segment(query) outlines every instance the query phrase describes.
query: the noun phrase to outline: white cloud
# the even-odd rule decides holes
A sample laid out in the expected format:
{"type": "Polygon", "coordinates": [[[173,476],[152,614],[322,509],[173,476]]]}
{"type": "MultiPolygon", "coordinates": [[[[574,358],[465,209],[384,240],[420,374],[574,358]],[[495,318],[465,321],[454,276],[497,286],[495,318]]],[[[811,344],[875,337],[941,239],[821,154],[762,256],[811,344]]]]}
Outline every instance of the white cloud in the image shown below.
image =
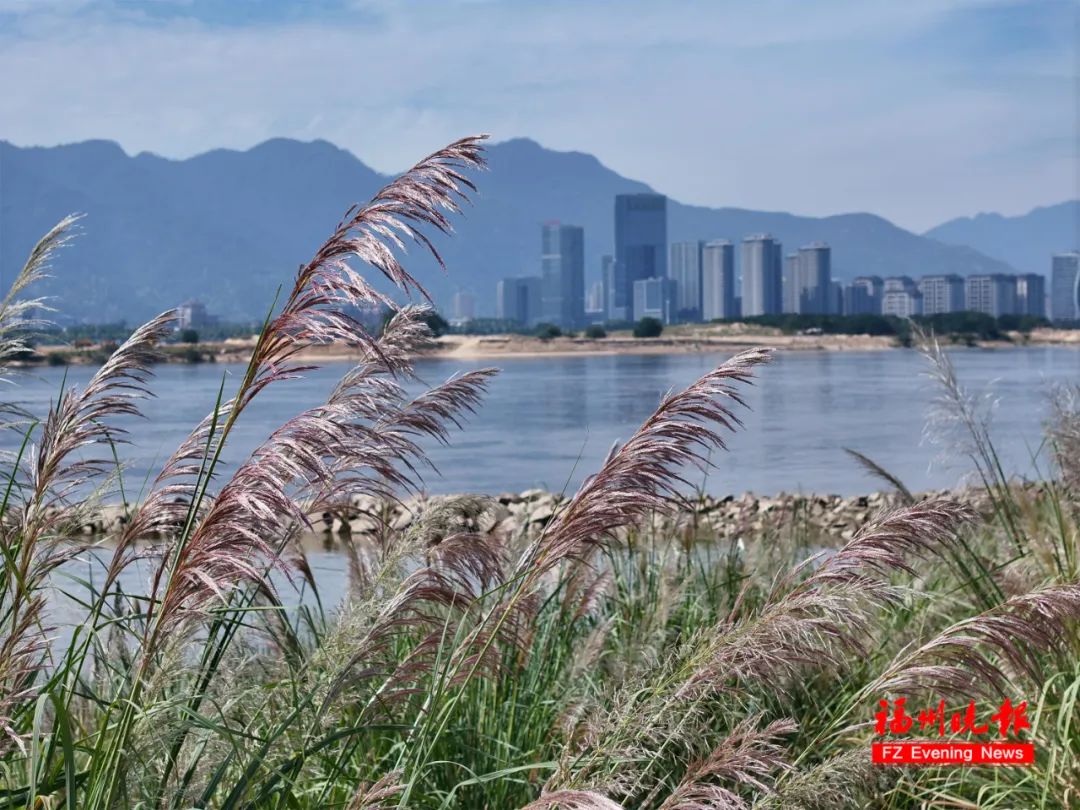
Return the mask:
{"type": "Polygon", "coordinates": [[[918,230],[949,217],[989,208],[1014,213],[1075,194],[1062,137],[1072,129],[1070,55],[1056,44],[1010,52],[1007,40],[984,54],[948,41],[953,14],[979,15],[972,3],[909,0],[903,3],[832,2],[811,4],[773,0],[754,4],[609,2],[525,4],[479,0],[467,2],[357,3],[362,15],[243,26],[216,26],[178,14],[151,24],[91,7],[73,15],[79,0],[55,0],[65,14],[27,13],[17,0],[0,0],[0,12],[16,14],[15,33],[0,34],[1,136],[22,144],[46,144],[98,137],[117,139],[127,148],[182,157],[217,146],[246,147],[272,136],[324,138],[349,149],[378,169],[396,171],[449,139],[484,129],[499,139],[526,134],[553,148],[588,150],[616,169],[685,201],[820,214],[869,209],[918,230]]]}

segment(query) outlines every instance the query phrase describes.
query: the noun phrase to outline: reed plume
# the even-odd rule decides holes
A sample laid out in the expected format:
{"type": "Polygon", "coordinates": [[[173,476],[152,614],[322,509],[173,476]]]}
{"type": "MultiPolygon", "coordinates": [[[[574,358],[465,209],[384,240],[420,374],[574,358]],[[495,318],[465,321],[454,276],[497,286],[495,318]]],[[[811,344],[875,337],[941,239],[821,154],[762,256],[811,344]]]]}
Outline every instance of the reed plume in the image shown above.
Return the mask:
{"type": "Polygon", "coordinates": [[[707,757],[691,765],[677,787],[661,804],[659,810],[748,810],[752,805],[737,793],[717,783],[726,783],[750,790],[759,795],[766,795],[772,792],[772,783],[776,775],[790,768],[779,740],[797,730],[797,724],[789,720],[776,720],[761,729],[760,718],[752,716],[741,721],[707,757]]]}
{"type": "Polygon", "coordinates": [[[524,806],[519,810],[624,810],[622,806],[601,794],[591,791],[569,790],[560,790],[543,794],[535,800],[524,806]]]}
{"type": "Polygon", "coordinates": [[[856,450],[848,448],[842,448],[850,456],[871,475],[889,484],[901,497],[904,504],[909,505],[915,502],[915,497],[900,479],[866,455],[856,450]]]}
{"type": "Polygon", "coordinates": [[[599,472],[589,477],[522,556],[517,566],[517,573],[533,584],[562,559],[584,557],[590,550],[613,538],[619,529],[636,524],[650,512],[669,513],[683,500],[679,486],[691,486],[681,471],[688,465],[709,466],[709,452],[727,448],[724,434],[742,425],[732,405],[746,406],[735,384],[749,384],[755,367],[770,360],[768,348],[743,351],[704,376],[682,392],[666,395],[656,410],[621,448],[614,449],[599,472]]]}
{"type": "Polygon", "coordinates": [[[998,606],[952,625],[924,644],[901,653],[864,693],[869,694],[908,694],[920,690],[931,690],[964,698],[977,694],[992,700],[1011,693],[1017,678],[1026,678],[1031,684],[1040,685],[1045,681],[1047,658],[1054,659],[1061,665],[1076,658],[1076,624],[1080,617],[1080,585],[1069,583],[1049,586],[1011,598],[998,606]]]}

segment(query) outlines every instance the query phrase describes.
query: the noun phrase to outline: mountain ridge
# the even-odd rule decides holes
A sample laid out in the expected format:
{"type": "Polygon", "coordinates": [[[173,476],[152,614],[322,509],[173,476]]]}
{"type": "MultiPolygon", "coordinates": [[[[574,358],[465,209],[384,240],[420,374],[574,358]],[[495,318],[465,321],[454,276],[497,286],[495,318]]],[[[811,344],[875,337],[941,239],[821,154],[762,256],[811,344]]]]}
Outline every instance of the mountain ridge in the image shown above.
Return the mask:
{"type": "MultiPolygon", "coordinates": [[[[310,257],[350,205],[368,199],[390,179],[331,142],[273,138],[245,150],[217,149],[179,160],[144,151],[131,156],[113,141],[97,140],[51,147],[19,147],[0,140],[0,285],[6,286],[37,238],[63,216],[76,210],[87,213],[81,238],[57,261],[54,277],[44,288],[58,310],[82,321],[141,320],[193,296],[204,300],[210,311],[230,320],[260,320],[280,285],[287,285],[296,267],[310,257]]],[[[409,265],[442,306],[456,289],[475,293],[482,314],[492,314],[495,284],[502,277],[539,273],[540,223],[554,219],[586,228],[586,277],[598,279],[601,255],[612,252],[614,194],[652,190],[648,184],[617,174],[588,152],[550,150],[530,138],[514,138],[488,147],[490,170],[476,177],[480,190],[463,217],[455,218],[456,236],[434,238],[450,270],[444,274],[418,250],[411,250],[409,265]]],[[[731,207],[694,206],[669,200],[669,241],[721,238],[737,240],[752,232],[771,231],[789,250],[820,239],[833,245],[835,276],[843,280],[862,274],[1012,272],[1008,263],[967,247],[945,244],[907,231],[872,213],[859,212],[812,217],[731,207]]]]}

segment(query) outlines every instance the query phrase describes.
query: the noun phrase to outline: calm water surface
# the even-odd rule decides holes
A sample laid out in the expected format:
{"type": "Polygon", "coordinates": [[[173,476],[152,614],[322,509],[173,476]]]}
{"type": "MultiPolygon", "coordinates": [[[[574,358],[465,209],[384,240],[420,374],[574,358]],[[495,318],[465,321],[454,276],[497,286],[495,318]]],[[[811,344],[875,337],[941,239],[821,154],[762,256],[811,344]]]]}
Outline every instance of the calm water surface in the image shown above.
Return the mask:
{"type": "MultiPolygon", "coordinates": [[[[851,494],[876,488],[840,449],[845,446],[861,450],[917,489],[952,485],[965,471],[963,464],[941,463],[941,448],[924,439],[924,425],[934,389],[924,375],[925,361],[912,350],[857,353],[790,352],[760,370],[758,384],[748,391],[744,429],[730,439],[728,450],[703,482],[711,493],[794,490],[851,494]]],[[[571,488],[598,467],[613,442],[628,437],[669,389],[684,387],[725,359],[727,353],[661,356],[607,356],[473,360],[439,359],[422,361],[417,368],[423,380],[435,384],[456,373],[489,365],[501,368],[479,412],[453,438],[451,446],[430,448],[440,474],[427,474],[424,487],[432,493],[516,491],[532,487],[571,488]]],[[[1011,471],[1032,476],[1031,453],[1038,446],[1047,390],[1052,381],[1080,382],[1080,351],[1063,346],[998,350],[960,350],[952,354],[962,382],[974,392],[992,390],[997,399],[993,423],[996,440],[1011,471]]],[[[128,465],[125,484],[131,498],[199,419],[211,410],[224,375],[227,393],[240,382],[242,366],[205,364],[158,366],[152,386],[157,398],[145,403],[146,420],[126,420],[133,444],[120,450],[128,465]]],[[[321,402],[348,366],[330,365],[301,380],[279,383],[264,392],[238,425],[225,455],[232,465],[242,460],[271,429],[299,411],[321,402]]],[[[63,384],[65,369],[42,369],[5,391],[5,397],[42,414],[63,384]]],[[[93,371],[85,366],[66,369],[67,384],[83,384],[93,371]]]]}

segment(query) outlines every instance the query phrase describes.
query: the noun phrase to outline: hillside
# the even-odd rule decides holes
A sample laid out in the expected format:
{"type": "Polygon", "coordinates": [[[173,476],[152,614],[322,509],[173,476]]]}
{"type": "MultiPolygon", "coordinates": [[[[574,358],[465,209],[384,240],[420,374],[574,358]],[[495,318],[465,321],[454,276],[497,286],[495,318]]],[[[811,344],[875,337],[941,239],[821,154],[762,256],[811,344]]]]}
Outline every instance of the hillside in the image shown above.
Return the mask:
{"type": "MultiPolygon", "coordinates": [[[[203,298],[211,311],[233,321],[261,318],[278,288],[311,253],[352,203],[365,200],[387,179],[349,153],[328,143],[274,139],[246,151],[217,150],[185,160],[171,160],[148,154],[129,156],[114,142],[93,141],[47,148],[22,148],[0,141],[0,273],[5,286],[37,238],[67,212],[87,213],[79,242],[60,259],[48,290],[60,311],[75,319],[95,322],[142,319],[190,297],[203,298]]],[[[648,190],[646,184],[617,175],[589,154],[550,151],[525,138],[490,146],[491,171],[480,177],[481,194],[459,223],[457,237],[437,240],[450,268],[446,276],[418,254],[413,264],[440,304],[460,287],[475,292],[483,313],[491,313],[495,281],[504,276],[538,272],[539,224],[551,218],[585,226],[588,277],[598,278],[600,255],[612,251],[614,194],[648,190]]],[[[707,208],[670,203],[669,239],[732,238],[760,231],[772,232],[790,249],[819,238],[834,245],[834,276],[847,279],[860,274],[1009,271],[1007,264],[972,250],[921,237],[870,214],[848,214],[819,218],[728,208],[707,208]]]]}
{"type": "Polygon", "coordinates": [[[1037,208],[1021,216],[1006,217],[996,213],[982,213],[972,217],[954,219],[927,231],[924,235],[948,244],[965,245],[1006,262],[1024,272],[1048,273],[1052,254],[1080,247],[1080,199],[1037,208]]]}

